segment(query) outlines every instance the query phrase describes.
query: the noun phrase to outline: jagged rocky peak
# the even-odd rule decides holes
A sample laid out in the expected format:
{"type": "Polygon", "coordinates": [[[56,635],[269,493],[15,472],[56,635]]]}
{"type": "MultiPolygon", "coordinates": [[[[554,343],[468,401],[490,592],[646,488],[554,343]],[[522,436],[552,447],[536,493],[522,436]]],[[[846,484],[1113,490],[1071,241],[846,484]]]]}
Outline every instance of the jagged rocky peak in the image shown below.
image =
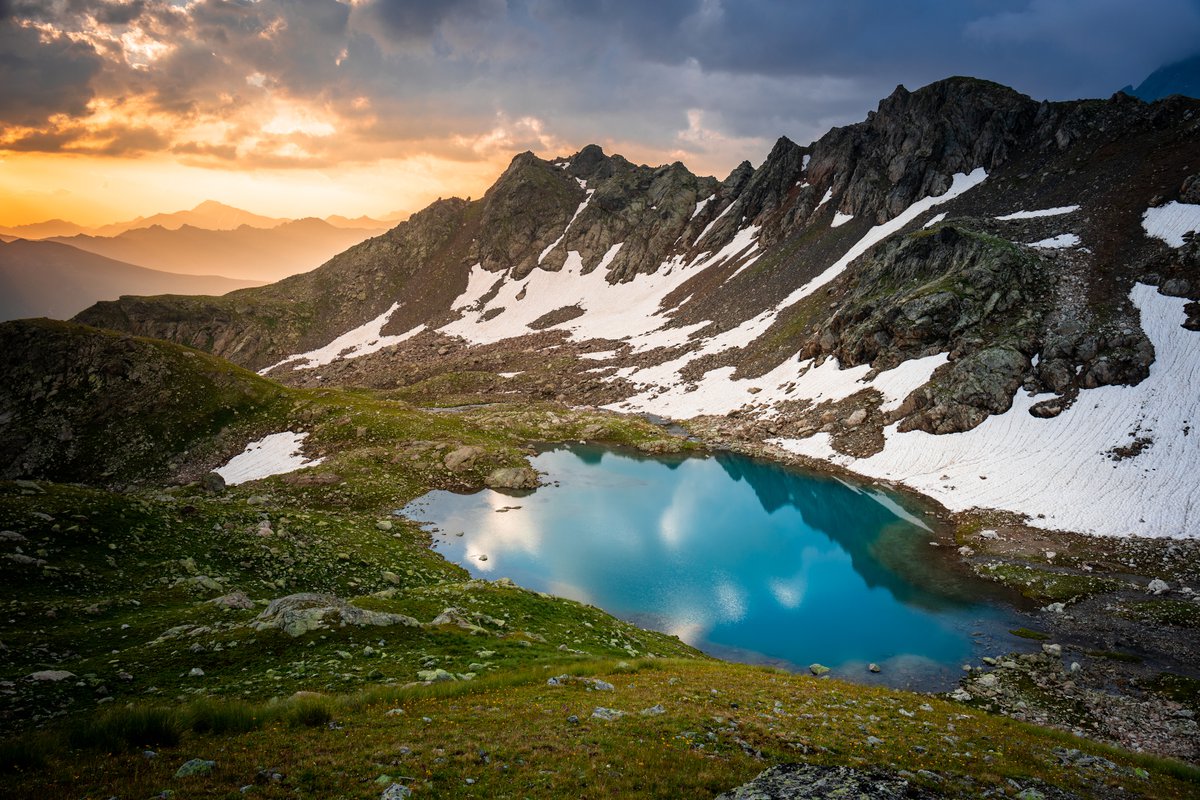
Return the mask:
{"type": "Polygon", "coordinates": [[[955,173],[969,173],[980,166],[990,172],[1009,159],[1011,153],[1033,127],[1039,105],[1030,98],[1002,85],[972,78],[955,77],[939,81],[911,93],[901,85],[860,123],[832,130],[814,144],[808,174],[811,184],[832,189],[839,211],[880,222],[893,218],[919,198],[946,192],[955,173]]]}

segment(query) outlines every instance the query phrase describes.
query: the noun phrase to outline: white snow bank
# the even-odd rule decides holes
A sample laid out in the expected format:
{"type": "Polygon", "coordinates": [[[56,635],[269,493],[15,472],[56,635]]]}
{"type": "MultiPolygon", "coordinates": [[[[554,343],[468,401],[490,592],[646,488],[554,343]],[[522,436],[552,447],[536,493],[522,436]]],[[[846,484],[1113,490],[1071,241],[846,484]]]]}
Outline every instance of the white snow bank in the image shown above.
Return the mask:
{"type": "Polygon", "coordinates": [[[946,219],[948,213],[942,212],[933,217],[923,225],[923,229],[927,229],[932,227],[946,219]]]}
{"type": "Polygon", "coordinates": [[[1019,220],[1053,216],[1068,214],[1079,210],[1079,205],[1066,206],[1032,211],[1019,211],[1005,215],[994,217],[999,221],[1019,220]]]}
{"type": "Polygon", "coordinates": [[[1029,244],[1029,246],[1041,249],[1064,249],[1074,247],[1079,245],[1081,240],[1078,236],[1072,233],[1059,234],[1060,235],[1037,241],[1029,244]]]}
{"type": "Polygon", "coordinates": [[[393,313],[401,306],[397,301],[386,311],[374,319],[341,335],[323,347],[301,354],[291,355],[277,363],[259,371],[262,376],[283,365],[298,361],[303,362],[296,365],[295,369],[309,369],[328,364],[336,360],[355,358],[372,353],[399,343],[418,334],[425,328],[423,324],[397,335],[382,336],[381,331],[393,313]]]}
{"type": "Polygon", "coordinates": [[[715,198],[715,195],[711,195],[696,203],[694,212],[689,219],[693,219],[700,214],[705,207],[715,198]]]}
{"type": "Polygon", "coordinates": [[[227,485],[236,485],[274,475],[283,474],[322,463],[323,459],[307,460],[299,450],[308,433],[286,431],[269,435],[255,442],[249,443],[241,454],[234,457],[225,465],[215,470],[225,481],[227,485]]]}
{"type": "Polygon", "coordinates": [[[1200,458],[1200,395],[1194,389],[1200,382],[1200,335],[1181,327],[1186,299],[1160,296],[1154,287],[1138,284],[1130,294],[1157,355],[1148,378],[1134,387],[1110,386],[1082,391],[1074,404],[1055,418],[1039,419],[1027,413],[1033,404],[1050,396],[1017,395],[1008,413],[991,416],[972,431],[937,436],[918,431],[903,433],[889,427],[884,451],[866,459],[856,459],[833,452],[825,433],[801,440],[776,440],[787,450],[829,460],[865,475],[901,482],[938,500],[953,510],[984,507],[1029,514],[1032,526],[1100,534],[1184,538],[1200,537],[1200,483],[1195,477],[1200,458]],[[1122,458],[1115,457],[1114,449],[1130,445],[1143,437],[1142,452],[1122,458]]]}
{"type": "Polygon", "coordinates": [[[933,371],[947,361],[946,353],[906,362],[894,369],[879,373],[873,381],[864,380],[871,369],[868,364],[842,370],[836,358],[829,358],[815,367],[812,359],[790,359],[758,378],[732,379],[734,367],[724,367],[708,371],[697,384],[684,385],[676,373],[690,357],[632,373],[627,379],[644,384],[646,388],[640,394],[607,407],[615,410],[645,412],[678,419],[702,415],[724,414],[744,406],[755,405],[769,406],[783,401],[808,399],[814,403],[835,402],[865,389],[875,388],[884,395],[884,408],[897,407],[911,391],[927,382],[933,371]]]}
{"type": "Polygon", "coordinates": [[[1143,216],[1142,225],[1147,235],[1162,240],[1175,249],[1184,245],[1183,234],[1190,232],[1200,232],[1200,204],[1188,204],[1172,201],[1162,206],[1148,209],[1143,216]]]}
{"type": "Polygon", "coordinates": [[[839,227],[853,219],[853,215],[843,214],[841,211],[836,212],[832,221],[831,222],[831,227],[839,227]]]}

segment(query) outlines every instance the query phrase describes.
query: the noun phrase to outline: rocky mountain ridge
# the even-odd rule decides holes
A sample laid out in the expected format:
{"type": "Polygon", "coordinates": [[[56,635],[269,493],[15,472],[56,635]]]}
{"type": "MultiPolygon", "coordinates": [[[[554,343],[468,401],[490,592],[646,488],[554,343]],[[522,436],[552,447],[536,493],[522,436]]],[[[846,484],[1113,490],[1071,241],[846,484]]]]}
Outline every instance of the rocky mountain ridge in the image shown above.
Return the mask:
{"type": "Polygon", "coordinates": [[[1008,88],[969,78],[951,78],[914,91],[900,87],[861,123],[834,129],[807,147],[781,138],[757,170],[744,162],[723,181],[695,176],[681,164],[640,167],[591,145],[573,156],[546,160],[520,153],[481,200],[441,200],[392,230],[340,254],[315,271],[220,298],[127,298],[89,308],[78,320],[196,346],[289,382],[395,387],[488,365],[505,373],[530,349],[555,358],[553,373],[505,384],[505,391],[685,418],[732,415],[739,435],[760,439],[829,436],[835,452],[862,459],[885,448],[889,431],[966,432],[1009,410],[1021,390],[1040,398],[1029,413],[1046,420],[1064,413],[1084,389],[1137,384],[1149,375],[1156,355],[1131,294],[1138,283],[1159,286],[1164,294],[1188,298],[1186,325],[1200,324],[1196,199],[1200,102],[1178,97],[1147,104],[1120,93],[1106,101],[1037,102],[1008,88]]]}

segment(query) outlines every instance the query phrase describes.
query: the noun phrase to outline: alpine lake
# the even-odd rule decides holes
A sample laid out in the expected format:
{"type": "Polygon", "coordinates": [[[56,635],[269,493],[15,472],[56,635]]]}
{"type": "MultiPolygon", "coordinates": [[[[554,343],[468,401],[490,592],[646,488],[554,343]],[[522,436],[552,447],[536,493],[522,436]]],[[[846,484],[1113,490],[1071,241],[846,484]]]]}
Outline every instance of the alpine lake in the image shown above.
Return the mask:
{"type": "Polygon", "coordinates": [[[955,564],[946,548],[930,547],[934,523],[909,499],[876,487],[728,453],[696,457],[650,457],[636,452],[580,444],[545,449],[530,460],[550,483],[520,496],[487,490],[467,495],[435,490],[396,512],[424,524],[439,552],[480,579],[509,578],[524,587],[586,602],[641,626],[673,634],[702,651],[724,659],[806,671],[813,663],[830,667],[832,675],[859,682],[927,690],[952,689],[964,664],[985,655],[1027,649],[1030,645],[1008,632],[1023,625],[1018,612],[997,595],[997,588],[955,564]]]}

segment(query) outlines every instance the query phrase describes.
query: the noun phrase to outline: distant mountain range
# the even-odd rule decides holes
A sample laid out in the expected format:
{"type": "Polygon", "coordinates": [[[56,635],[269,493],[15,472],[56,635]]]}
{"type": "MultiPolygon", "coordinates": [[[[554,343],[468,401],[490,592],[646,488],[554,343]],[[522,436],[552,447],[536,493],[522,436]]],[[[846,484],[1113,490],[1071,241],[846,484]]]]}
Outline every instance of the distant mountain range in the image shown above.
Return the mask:
{"type": "Polygon", "coordinates": [[[114,300],[123,295],[152,291],[168,294],[223,294],[233,290],[258,285],[254,282],[207,275],[200,276],[180,275],[147,269],[80,250],[60,243],[18,240],[0,244],[0,321],[28,317],[68,318],[100,300],[114,300]]]}
{"type": "MultiPolygon", "coordinates": [[[[60,219],[15,226],[0,226],[0,235],[29,239],[42,239],[83,235],[106,237],[117,236],[131,230],[158,226],[168,230],[177,230],[185,226],[211,230],[232,230],[245,226],[264,229],[272,228],[294,221],[290,219],[264,216],[208,199],[191,209],[169,213],[161,213],[126,221],[91,227],[60,219]]],[[[349,218],[339,215],[331,215],[323,220],[334,228],[379,231],[392,227],[398,220],[390,218],[381,220],[368,217],[349,218]]]]}
{"type": "Polygon", "coordinates": [[[271,228],[255,227],[245,224],[231,230],[207,229],[189,223],[173,229],[157,224],[150,227],[132,229],[115,236],[77,235],[47,239],[111,258],[163,271],[192,275],[216,275],[243,280],[272,281],[315,268],[336,254],[386,229],[340,228],[320,219],[309,218],[295,221],[283,221],[271,228]]]}

